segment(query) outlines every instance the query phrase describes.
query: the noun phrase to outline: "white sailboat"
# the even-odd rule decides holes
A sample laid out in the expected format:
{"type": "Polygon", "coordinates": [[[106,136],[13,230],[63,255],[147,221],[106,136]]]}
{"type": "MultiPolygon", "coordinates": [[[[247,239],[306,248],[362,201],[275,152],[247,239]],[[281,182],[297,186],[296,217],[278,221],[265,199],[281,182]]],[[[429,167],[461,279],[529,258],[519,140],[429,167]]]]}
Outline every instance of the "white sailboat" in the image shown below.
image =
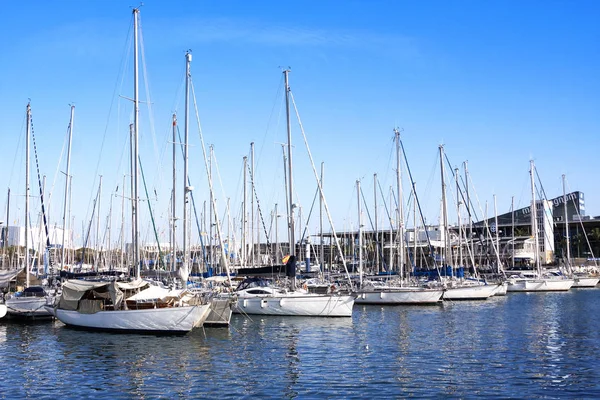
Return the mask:
{"type": "MultiPolygon", "coordinates": [[[[138,204],[138,169],[139,165],[138,148],[138,34],[138,25],[139,9],[134,9],[134,107],[133,152],[132,158],[133,176],[133,259],[135,267],[136,280],[130,283],[112,281],[94,282],[71,280],[64,283],[61,296],[54,307],[47,307],[60,321],[71,327],[93,330],[104,330],[120,332],[142,332],[176,334],[186,333],[203,324],[210,311],[210,305],[200,297],[194,296],[186,289],[175,291],[153,286],[140,279],[140,260],[138,204]]],[[[186,256],[184,243],[184,262],[181,273],[183,282],[187,282],[188,260],[186,256]]],[[[187,173],[184,177],[184,191],[188,192],[187,173]]],[[[185,57],[188,70],[190,57],[188,52],[185,57]]]]}
{"type": "MultiPolygon", "coordinates": [[[[565,179],[565,174],[562,175],[563,191],[564,217],[565,221],[566,256],[566,264],[567,270],[571,273],[573,280],[574,278],[573,288],[593,288],[597,286],[600,281],[600,277],[596,275],[592,275],[584,272],[575,272],[571,263],[570,248],[570,237],[567,201],[565,179]]],[[[595,259],[592,254],[592,258],[595,259]]]]}
{"type": "MultiPolygon", "coordinates": [[[[293,184],[292,154],[290,108],[290,88],[288,82],[288,76],[289,70],[284,70],[286,101],[288,162],[289,218],[289,232],[290,254],[288,262],[287,275],[291,283],[288,287],[280,287],[273,285],[270,281],[259,279],[251,279],[241,283],[235,293],[237,300],[234,306],[234,312],[248,314],[327,317],[351,317],[355,299],[353,295],[334,293],[320,294],[310,293],[306,290],[297,288],[295,283],[296,265],[296,245],[294,237],[294,223],[293,184]]],[[[319,181],[319,188],[322,189],[319,181]]]]}
{"type": "MultiPolygon", "coordinates": [[[[443,286],[445,289],[443,299],[452,301],[463,300],[485,300],[492,296],[496,293],[498,284],[488,284],[487,282],[477,279],[470,280],[464,279],[441,277],[443,286]]],[[[439,146],[441,170],[442,196],[442,200],[440,228],[443,242],[443,255],[441,259],[444,266],[451,260],[450,242],[450,237],[448,233],[448,217],[446,195],[445,173],[444,162],[445,161],[443,144],[439,146]]],[[[459,220],[461,215],[458,215],[459,220]]]]}
{"type": "MultiPolygon", "coordinates": [[[[410,305],[417,305],[436,304],[441,301],[444,290],[443,288],[429,288],[407,284],[402,279],[398,285],[373,281],[363,281],[363,274],[362,235],[362,215],[360,189],[360,181],[357,181],[357,190],[359,225],[359,288],[354,292],[357,296],[355,302],[357,304],[390,305],[397,305],[401,304],[410,305]]],[[[399,131],[395,129],[397,142],[399,138],[399,131]]],[[[400,239],[402,242],[404,235],[401,228],[400,239]]],[[[403,198],[399,196],[399,202],[403,198]]]]}
{"type": "Polygon", "coordinates": [[[6,299],[5,304],[8,315],[15,318],[38,319],[48,319],[53,316],[45,308],[48,301],[45,289],[41,286],[30,286],[30,266],[29,261],[30,257],[29,230],[29,200],[30,184],[29,169],[30,147],[31,121],[31,108],[28,102],[26,113],[26,155],[25,160],[26,164],[25,195],[25,248],[24,267],[26,279],[26,285],[24,290],[14,295],[10,298],[6,299]]]}
{"type": "Polygon", "coordinates": [[[509,277],[507,292],[522,292],[539,291],[543,292],[552,291],[567,291],[574,285],[574,280],[561,275],[557,275],[543,274],[541,266],[539,248],[537,214],[537,209],[535,191],[534,169],[535,167],[532,159],[530,162],[530,169],[532,196],[531,215],[531,228],[533,233],[534,243],[534,249],[536,270],[532,272],[524,272],[509,277]]]}

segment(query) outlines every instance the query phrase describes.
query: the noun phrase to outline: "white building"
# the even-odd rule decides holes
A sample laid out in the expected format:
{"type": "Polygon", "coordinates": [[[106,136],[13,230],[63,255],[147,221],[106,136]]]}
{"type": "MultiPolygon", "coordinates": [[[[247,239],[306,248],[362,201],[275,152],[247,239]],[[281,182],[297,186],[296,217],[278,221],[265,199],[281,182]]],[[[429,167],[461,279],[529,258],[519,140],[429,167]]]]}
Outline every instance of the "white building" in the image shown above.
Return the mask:
{"type": "MultiPolygon", "coordinates": [[[[8,226],[5,230],[7,229],[6,246],[25,246],[25,231],[24,227],[14,226],[8,226]]],[[[37,249],[46,248],[46,233],[44,227],[32,227],[29,231],[29,244],[30,248],[37,249]]],[[[62,236],[63,230],[59,227],[48,227],[48,236],[51,247],[62,248],[62,236]]],[[[66,230],[65,239],[65,248],[69,249],[73,248],[72,238],[69,230],[66,230]]]]}

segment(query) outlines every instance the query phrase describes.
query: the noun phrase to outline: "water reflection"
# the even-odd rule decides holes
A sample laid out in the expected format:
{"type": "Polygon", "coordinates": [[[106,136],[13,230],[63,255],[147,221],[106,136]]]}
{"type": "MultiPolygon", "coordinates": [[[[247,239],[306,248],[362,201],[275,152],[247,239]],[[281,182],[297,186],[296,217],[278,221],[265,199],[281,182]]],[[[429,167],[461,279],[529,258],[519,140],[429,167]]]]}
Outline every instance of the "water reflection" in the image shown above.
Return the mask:
{"type": "Polygon", "coordinates": [[[165,337],[93,333],[68,329],[59,323],[29,325],[0,323],[0,349],[4,368],[0,388],[12,398],[229,398],[249,397],[266,398],[342,398],[456,397],[527,398],[548,396],[586,398],[599,398],[597,360],[600,354],[600,316],[593,311],[600,305],[600,291],[578,291],[564,294],[517,294],[481,302],[457,302],[438,307],[357,307],[352,318],[245,317],[234,314],[230,327],[199,329],[184,337],[165,337]]]}

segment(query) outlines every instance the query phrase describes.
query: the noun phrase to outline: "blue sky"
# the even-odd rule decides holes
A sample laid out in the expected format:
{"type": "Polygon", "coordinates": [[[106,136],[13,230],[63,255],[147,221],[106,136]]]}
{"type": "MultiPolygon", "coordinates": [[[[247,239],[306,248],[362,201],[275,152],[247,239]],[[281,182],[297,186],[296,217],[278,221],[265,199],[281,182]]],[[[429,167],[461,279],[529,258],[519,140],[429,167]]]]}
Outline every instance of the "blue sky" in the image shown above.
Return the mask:
{"type": "MultiPolygon", "coordinates": [[[[205,141],[214,146],[221,179],[217,191],[219,213],[223,213],[227,197],[231,198],[232,213],[239,223],[242,157],[249,154],[249,142],[255,142],[257,192],[266,220],[276,202],[283,211],[284,198],[281,142],[286,141],[281,68],[291,66],[290,83],[316,164],[325,163],[325,193],[338,231],[356,226],[355,180],[360,179],[367,201],[372,205],[373,173],[378,173],[383,188],[394,184],[393,127],[399,126],[428,222],[437,221],[440,197],[437,146],[443,142],[450,161],[457,166],[468,159],[474,189],[484,209],[487,200],[491,216],[495,193],[500,213],[509,211],[512,195],[518,208],[529,203],[529,160],[533,157],[549,198],[562,194],[561,175],[566,173],[569,189],[585,192],[587,215],[600,215],[600,193],[595,162],[600,144],[600,4],[594,1],[462,1],[320,1],[286,2],[209,1],[169,2],[145,1],[140,14],[149,97],[142,79],[139,89],[143,100],[150,98],[152,107],[141,105],[141,155],[154,209],[163,233],[168,214],[171,169],[170,126],[173,111],[183,125],[184,53],[193,50],[192,74],[205,141]]],[[[69,118],[69,104],[76,104],[72,163],[73,185],[73,213],[77,230],[89,219],[100,173],[103,177],[102,215],[104,219],[112,196],[126,174],[128,125],[131,119],[132,80],[130,43],[131,3],[119,1],[31,1],[26,7],[14,2],[4,2],[0,25],[0,135],[3,150],[0,159],[0,193],[10,187],[14,195],[24,193],[24,110],[30,98],[41,172],[46,175],[54,196],[50,207],[51,224],[60,224],[62,203],[64,156],[59,166],[69,118]]],[[[297,123],[293,125],[295,187],[304,216],[308,214],[316,186],[297,123]]],[[[192,111],[190,176],[199,205],[207,198],[207,183],[195,117],[192,111]]],[[[22,222],[22,197],[12,197],[10,224],[22,222]]],[[[120,198],[113,197],[113,239],[120,220],[120,198]]],[[[143,213],[143,235],[148,235],[148,215],[143,213]]],[[[308,224],[314,232],[318,223],[314,215],[308,224]]],[[[5,196],[0,194],[3,217],[5,221],[5,196]]],[[[33,178],[32,193],[39,191],[33,178]]]]}

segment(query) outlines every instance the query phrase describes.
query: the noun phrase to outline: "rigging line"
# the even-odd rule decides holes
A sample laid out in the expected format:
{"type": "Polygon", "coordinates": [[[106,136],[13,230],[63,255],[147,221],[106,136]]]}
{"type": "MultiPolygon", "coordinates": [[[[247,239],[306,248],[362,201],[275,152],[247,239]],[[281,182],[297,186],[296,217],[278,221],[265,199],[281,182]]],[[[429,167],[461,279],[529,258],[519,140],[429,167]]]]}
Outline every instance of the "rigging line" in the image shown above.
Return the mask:
{"type": "Polygon", "coordinates": [[[380,183],[378,179],[378,184],[379,190],[381,197],[383,200],[384,207],[388,218],[388,222],[390,223],[390,227],[394,227],[392,225],[392,218],[390,212],[388,208],[387,202],[385,201],[385,197],[380,183]]]}
{"type": "MultiPolygon", "coordinates": [[[[373,221],[370,214],[366,199],[363,192],[362,188],[361,186],[360,191],[361,195],[365,208],[369,222],[373,231],[375,230],[373,221]]],[[[375,243],[382,255],[383,253],[383,244],[378,240],[378,236],[377,233],[379,232],[375,232],[375,243]]],[[[384,267],[387,271],[387,266],[385,262],[385,260],[383,260],[384,267]]],[[[360,225],[360,220],[359,223],[360,225]]]]}
{"type": "Polygon", "coordinates": [[[155,122],[152,107],[151,95],[145,55],[145,47],[144,45],[142,23],[141,18],[138,19],[141,55],[143,78],[147,101],[146,102],[148,110],[150,122],[150,129],[154,151],[155,160],[157,163],[157,169],[158,181],[162,183],[162,173],[163,169],[159,167],[161,165],[156,137],[155,122]]]}
{"type": "Polygon", "coordinates": [[[295,99],[291,91],[288,86],[289,92],[299,125],[311,164],[312,169],[319,188],[320,193],[327,216],[331,227],[332,233],[336,242],[336,246],[342,259],[342,261],[344,268],[350,287],[352,287],[352,282],[347,266],[344,255],[340,246],[339,242],[329,209],[326,199],[324,195],[322,185],[318,174],[315,167],[313,159],[307,140],[302,123],[300,118],[298,109],[295,102],[295,99]]]}
{"type": "MultiPolygon", "coordinates": [[[[202,251],[202,258],[205,264],[208,265],[208,256],[207,256],[200,224],[197,211],[194,195],[193,191],[190,192],[190,197],[192,201],[192,206],[194,214],[201,247],[202,251]]],[[[180,147],[183,160],[185,156],[184,149],[184,144],[182,140],[181,135],[179,128],[179,125],[176,126],[177,130],[180,147]]],[[[187,182],[188,186],[191,186],[190,179],[188,175],[187,182]]],[[[184,229],[188,229],[185,226],[184,229]]]]}
{"type": "MultiPolygon", "coordinates": [[[[575,210],[576,210],[579,222],[582,228],[583,233],[590,252],[591,257],[593,260],[596,268],[598,268],[598,264],[591,245],[583,223],[583,219],[579,209],[575,203],[576,199],[579,200],[578,196],[577,198],[572,198],[572,200],[575,210]]],[[[565,176],[566,185],[569,189],[569,192],[573,192],[568,181],[566,177],[565,176]]],[[[569,201],[568,198],[567,201],[569,201]]],[[[566,203],[565,206],[566,208],[566,203]]]]}
{"type": "Polygon", "coordinates": [[[247,171],[249,171],[251,182],[251,189],[253,193],[254,197],[256,201],[257,210],[259,214],[262,226],[266,237],[267,251],[267,253],[270,247],[270,243],[266,227],[263,216],[258,197],[256,190],[256,186],[254,182],[254,177],[252,172],[252,168],[251,168],[247,171]]]}
{"type": "MultiPolygon", "coordinates": [[[[148,194],[144,171],[142,165],[141,158],[138,154],[138,161],[141,173],[144,189],[146,194],[149,212],[150,214],[151,222],[157,244],[158,250],[159,263],[159,267],[163,266],[162,258],[161,256],[162,252],[158,235],[156,228],[155,221],[153,213],[151,204],[151,200],[148,194]]],[[[111,206],[112,208],[112,203],[111,206]]]]}
{"type": "MultiPolygon", "coordinates": [[[[23,118],[22,123],[20,130],[21,134],[18,141],[17,142],[17,148],[14,155],[13,162],[9,176],[8,174],[9,178],[8,187],[10,187],[12,183],[12,177],[15,176],[14,173],[15,167],[17,164],[17,155],[20,153],[20,148],[22,144],[25,140],[26,133],[24,128],[26,121],[27,117],[26,114],[23,118]]],[[[24,162],[17,165],[21,166],[18,168],[21,169],[24,162]]]]}
{"type": "MultiPolygon", "coordinates": [[[[117,91],[122,89],[124,78],[124,74],[123,72],[128,64],[127,61],[127,57],[123,56],[122,58],[123,62],[118,72],[122,77],[120,87],[119,85],[118,78],[114,87],[110,105],[104,131],[102,138],[98,159],[96,165],[96,169],[94,175],[94,179],[92,182],[92,187],[95,186],[97,177],[99,176],[99,172],[100,164],[102,159],[102,155],[108,131],[110,118],[114,105],[117,91]]],[[[133,19],[134,17],[132,13],[129,25],[128,33],[127,34],[123,54],[126,54],[126,50],[129,50],[131,43],[131,30],[133,26],[133,19]]],[[[86,218],[87,218],[92,200],[91,196],[88,203],[88,207],[86,211],[86,218]]]]}
{"type": "Polygon", "coordinates": [[[95,198],[93,201],[93,206],[92,213],[88,227],[84,243],[83,242],[83,247],[80,265],[80,269],[81,269],[85,259],[85,253],[90,236],[91,228],[95,213],[96,209],[96,206],[98,202],[100,193],[99,189],[95,198]]]}
{"type": "MultiPolygon", "coordinates": [[[[259,164],[262,157],[263,152],[269,128],[274,112],[275,108],[278,103],[277,100],[281,95],[283,88],[282,79],[283,81],[283,73],[277,85],[277,90],[269,116],[268,121],[267,119],[267,124],[261,145],[259,149],[256,165],[258,167],[259,164]]],[[[278,102],[281,104],[280,107],[276,127],[278,127],[282,112],[283,106],[283,102],[278,102]]]]}
{"type": "MultiPolygon", "coordinates": [[[[229,199],[226,195],[218,162],[216,158],[216,155],[213,151],[213,157],[215,165],[215,167],[219,181],[222,193],[222,195],[224,199],[229,199]]],[[[226,211],[224,215],[227,216],[227,222],[231,224],[231,214],[230,209],[229,209],[226,204],[226,211]]],[[[235,241],[235,231],[233,232],[234,238],[235,241]]],[[[240,183],[239,179],[238,181],[238,185],[240,183]]]]}
{"type": "Polygon", "coordinates": [[[33,142],[34,155],[36,166],[40,196],[42,217],[46,236],[46,247],[49,248],[50,246],[49,230],[47,220],[45,209],[44,198],[44,191],[45,187],[42,186],[40,170],[39,169],[39,162],[35,137],[34,130],[33,118],[30,114],[30,122],[32,142],[33,142]]]}
{"type": "Polygon", "coordinates": [[[319,192],[318,187],[317,187],[309,213],[306,219],[306,221],[301,237],[301,242],[304,240],[308,231],[308,223],[310,219],[315,204],[318,197],[319,192]]]}
{"type": "Polygon", "coordinates": [[[400,144],[409,176],[411,182],[412,188],[418,208],[420,217],[424,227],[424,231],[426,236],[430,252],[430,256],[433,258],[434,266],[438,272],[438,276],[441,277],[440,267],[434,255],[434,251],[433,247],[431,243],[431,239],[426,225],[421,206],[419,198],[416,193],[415,182],[413,178],[411,170],[408,161],[403,143],[403,142],[400,138],[400,144]]]}

